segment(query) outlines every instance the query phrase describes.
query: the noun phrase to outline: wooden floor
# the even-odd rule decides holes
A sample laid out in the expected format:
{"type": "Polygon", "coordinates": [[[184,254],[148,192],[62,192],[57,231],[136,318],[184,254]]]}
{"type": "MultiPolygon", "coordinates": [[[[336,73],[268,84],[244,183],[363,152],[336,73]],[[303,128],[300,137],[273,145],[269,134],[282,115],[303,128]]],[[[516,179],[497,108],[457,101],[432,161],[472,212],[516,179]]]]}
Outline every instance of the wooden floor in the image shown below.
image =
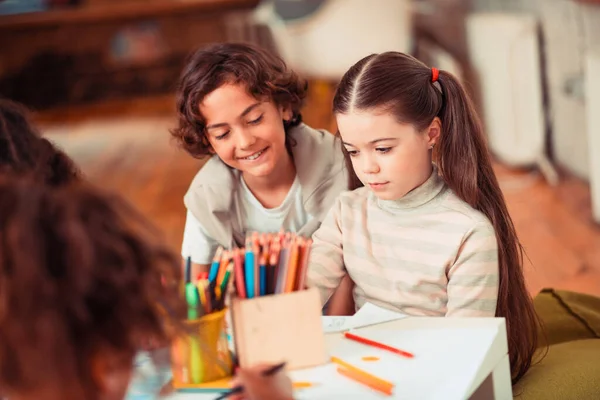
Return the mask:
{"type": "MultiPolygon", "coordinates": [[[[37,116],[45,134],[59,144],[81,167],[88,179],[108,189],[120,192],[163,230],[167,241],[177,252],[180,248],[185,214],[182,198],[193,176],[202,164],[177,148],[170,140],[168,129],[174,125],[173,98],[167,97],[124,102],[112,102],[96,106],[54,111],[37,116]]],[[[520,238],[527,252],[525,271],[529,288],[533,295],[546,286],[600,295],[600,228],[591,222],[591,210],[588,184],[564,175],[558,187],[549,187],[536,171],[513,171],[501,165],[495,166],[520,238]]],[[[333,129],[335,125],[330,112],[330,96],[326,86],[312,85],[307,107],[304,113],[305,121],[313,126],[333,129]]]]}

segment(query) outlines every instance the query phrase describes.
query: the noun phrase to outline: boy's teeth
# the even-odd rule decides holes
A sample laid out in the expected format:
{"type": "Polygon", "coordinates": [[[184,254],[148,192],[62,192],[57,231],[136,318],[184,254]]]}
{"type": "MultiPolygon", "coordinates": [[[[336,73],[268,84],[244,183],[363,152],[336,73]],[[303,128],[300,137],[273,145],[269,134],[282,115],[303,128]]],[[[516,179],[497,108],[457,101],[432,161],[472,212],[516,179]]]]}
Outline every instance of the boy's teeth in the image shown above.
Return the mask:
{"type": "Polygon", "coordinates": [[[257,158],[261,155],[263,151],[261,151],[251,156],[245,158],[248,160],[253,160],[257,158]]]}

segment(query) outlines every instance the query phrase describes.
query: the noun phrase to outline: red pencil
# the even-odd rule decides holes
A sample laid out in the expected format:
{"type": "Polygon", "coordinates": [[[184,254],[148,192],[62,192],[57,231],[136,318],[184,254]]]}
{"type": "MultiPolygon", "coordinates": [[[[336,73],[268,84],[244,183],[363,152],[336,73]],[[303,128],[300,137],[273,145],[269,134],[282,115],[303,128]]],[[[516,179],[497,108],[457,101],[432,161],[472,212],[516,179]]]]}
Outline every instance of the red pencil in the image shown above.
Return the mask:
{"type": "Polygon", "coordinates": [[[413,358],[414,356],[413,354],[378,342],[359,336],[349,332],[345,332],[345,337],[351,340],[353,340],[363,344],[372,346],[381,349],[386,350],[399,355],[409,358],[413,358]]]}

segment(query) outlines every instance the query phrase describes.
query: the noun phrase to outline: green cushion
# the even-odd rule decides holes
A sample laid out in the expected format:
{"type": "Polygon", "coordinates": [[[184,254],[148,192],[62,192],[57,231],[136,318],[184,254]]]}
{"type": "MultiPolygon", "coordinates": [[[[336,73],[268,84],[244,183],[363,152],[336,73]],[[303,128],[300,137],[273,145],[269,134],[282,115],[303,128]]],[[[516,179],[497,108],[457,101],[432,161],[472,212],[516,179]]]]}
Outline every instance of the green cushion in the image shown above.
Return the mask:
{"type": "Polygon", "coordinates": [[[556,344],[549,347],[546,356],[538,363],[531,367],[527,374],[513,387],[513,397],[518,400],[567,400],[600,399],[600,339],[586,339],[556,344]]]}
{"type": "Polygon", "coordinates": [[[600,298],[580,293],[550,289],[543,289],[534,299],[534,307],[541,320],[544,329],[539,334],[539,345],[543,346],[583,339],[600,338],[600,298]]]}

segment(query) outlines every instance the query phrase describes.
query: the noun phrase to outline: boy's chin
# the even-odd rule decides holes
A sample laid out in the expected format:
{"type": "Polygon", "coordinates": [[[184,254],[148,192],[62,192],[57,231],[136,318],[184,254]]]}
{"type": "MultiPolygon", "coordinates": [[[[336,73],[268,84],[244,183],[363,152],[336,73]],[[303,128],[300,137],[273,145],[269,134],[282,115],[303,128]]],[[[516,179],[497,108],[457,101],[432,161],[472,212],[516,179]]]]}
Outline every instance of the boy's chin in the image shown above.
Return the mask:
{"type": "Polygon", "coordinates": [[[264,178],[273,175],[275,169],[274,166],[268,165],[261,165],[253,167],[249,167],[241,169],[240,170],[244,175],[253,177],[258,178],[264,178]]]}

